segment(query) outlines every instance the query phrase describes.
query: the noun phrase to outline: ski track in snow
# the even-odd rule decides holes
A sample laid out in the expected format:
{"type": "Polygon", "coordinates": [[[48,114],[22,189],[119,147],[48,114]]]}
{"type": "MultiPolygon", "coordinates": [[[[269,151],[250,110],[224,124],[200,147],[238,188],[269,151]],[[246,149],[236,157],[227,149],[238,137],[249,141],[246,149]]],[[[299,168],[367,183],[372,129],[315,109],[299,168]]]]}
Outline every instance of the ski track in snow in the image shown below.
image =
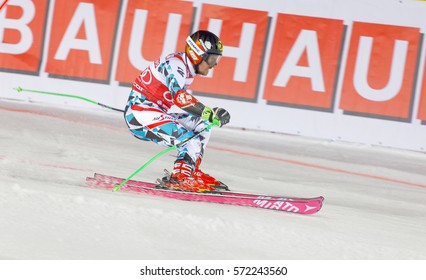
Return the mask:
{"type": "MultiPolygon", "coordinates": [[[[0,259],[426,259],[426,253],[426,173],[426,156],[422,153],[312,139],[294,136],[229,128],[215,128],[203,163],[203,169],[227,183],[235,191],[307,197],[323,195],[325,199],[323,209],[315,215],[305,216],[260,209],[185,201],[84,188],[85,177],[97,172],[126,178],[148,160],[164,148],[151,143],[139,141],[128,132],[121,114],[104,110],[87,111],[49,105],[0,100],[1,127],[0,132],[0,259]]],[[[134,179],[152,181],[161,176],[164,168],[171,169],[175,152],[160,157],[134,179]]]]}

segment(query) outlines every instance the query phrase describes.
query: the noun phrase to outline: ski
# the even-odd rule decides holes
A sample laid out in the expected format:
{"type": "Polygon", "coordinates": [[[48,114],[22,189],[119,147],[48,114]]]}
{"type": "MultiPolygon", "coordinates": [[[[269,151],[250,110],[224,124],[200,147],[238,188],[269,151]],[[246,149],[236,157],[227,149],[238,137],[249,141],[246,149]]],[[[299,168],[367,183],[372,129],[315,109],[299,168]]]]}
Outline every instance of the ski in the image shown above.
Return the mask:
{"type": "MultiPolygon", "coordinates": [[[[255,194],[238,192],[230,191],[220,191],[221,194],[226,195],[243,196],[248,197],[252,197],[254,198],[260,196],[265,196],[277,199],[281,199],[302,200],[310,200],[308,201],[316,200],[320,200],[321,202],[325,199],[321,196],[320,197],[306,198],[295,197],[281,196],[274,196],[262,194],[255,194]]],[[[112,184],[120,184],[125,179],[121,178],[97,173],[95,173],[93,178],[97,179],[96,180],[108,182],[112,184]]],[[[155,187],[158,185],[157,184],[145,182],[130,180],[127,183],[137,186],[141,186],[139,185],[146,186],[155,187]]]]}
{"type": "MultiPolygon", "coordinates": [[[[170,189],[158,188],[156,184],[132,180],[130,180],[121,187],[120,191],[133,193],[146,194],[177,199],[181,200],[206,202],[245,206],[288,212],[303,214],[313,214],[319,211],[322,207],[323,197],[305,198],[301,198],[255,194],[227,191],[223,191],[211,193],[199,193],[171,190],[170,189]]],[[[100,174],[95,174],[95,177],[86,177],[86,186],[93,188],[112,190],[114,186],[124,181],[124,179],[116,177],[100,174]]]]}

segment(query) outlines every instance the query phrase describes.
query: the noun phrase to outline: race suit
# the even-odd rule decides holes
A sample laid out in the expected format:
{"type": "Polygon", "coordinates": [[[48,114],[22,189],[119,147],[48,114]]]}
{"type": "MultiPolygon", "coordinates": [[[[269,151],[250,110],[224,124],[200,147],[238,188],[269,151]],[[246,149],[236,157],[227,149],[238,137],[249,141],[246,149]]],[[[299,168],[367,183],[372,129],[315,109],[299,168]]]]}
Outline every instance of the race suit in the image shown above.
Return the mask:
{"type": "MultiPolygon", "coordinates": [[[[132,88],[124,114],[127,125],[132,134],[138,139],[146,141],[151,141],[157,144],[170,147],[178,144],[204,129],[209,123],[201,119],[201,117],[192,115],[185,111],[175,105],[173,100],[176,94],[180,90],[186,90],[193,81],[196,74],[192,64],[187,60],[186,53],[174,53],[158,59],[150,64],[137,78],[133,83],[132,88]]],[[[201,160],[206,146],[210,137],[211,130],[205,130],[198,136],[178,147],[178,152],[177,159],[192,160],[192,165],[201,160]]]]}

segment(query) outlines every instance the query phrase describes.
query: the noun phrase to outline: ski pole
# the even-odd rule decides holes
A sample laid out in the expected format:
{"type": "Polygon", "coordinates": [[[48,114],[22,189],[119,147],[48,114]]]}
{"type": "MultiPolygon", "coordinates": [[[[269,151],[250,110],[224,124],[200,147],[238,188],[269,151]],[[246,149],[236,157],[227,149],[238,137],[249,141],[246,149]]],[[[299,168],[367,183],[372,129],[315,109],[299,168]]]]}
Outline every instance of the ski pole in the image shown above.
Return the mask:
{"type": "Polygon", "coordinates": [[[115,108],[109,106],[81,96],[75,95],[67,94],[52,92],[43,91],[27,89],[24,89],[19,86],[13,90],[17,90],[19,92],[25,91],[26,92],[30,92],[43,94],[59,96],[63,97],[67,97],[71,98],[80,99],[102,107],[116,111],[123,112],[124,114],[124,110],[115,108]]]}
{"type": "Polygon", "coordinates": [[[219,125],[218,121],[214,121],[214,122],[210,124],[206,127],[196,134],[186,139],[180,143],[173,146],[169,147],[157,154],[149,160],[133,173],[118,185],[114,187],[113,191],[117,191],[126,183],[136,175],[144,169],[155,160],[162,155],[176,148],[197,137],[203,132],[209,129],[213,126],[215,125],[219,125]]]}

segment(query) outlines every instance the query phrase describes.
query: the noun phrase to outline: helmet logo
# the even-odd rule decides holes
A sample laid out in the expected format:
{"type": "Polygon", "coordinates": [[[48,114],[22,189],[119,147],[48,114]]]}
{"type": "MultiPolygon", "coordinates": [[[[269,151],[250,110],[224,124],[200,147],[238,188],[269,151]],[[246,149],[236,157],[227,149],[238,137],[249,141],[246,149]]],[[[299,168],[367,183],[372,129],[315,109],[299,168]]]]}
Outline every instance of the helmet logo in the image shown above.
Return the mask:
{"type": "Polygon", "coordinates": [[[221,41],[222,40],[218,40],[217,44],[220,51],[221,52],[223,52],[223,45],[221,41]]]}

